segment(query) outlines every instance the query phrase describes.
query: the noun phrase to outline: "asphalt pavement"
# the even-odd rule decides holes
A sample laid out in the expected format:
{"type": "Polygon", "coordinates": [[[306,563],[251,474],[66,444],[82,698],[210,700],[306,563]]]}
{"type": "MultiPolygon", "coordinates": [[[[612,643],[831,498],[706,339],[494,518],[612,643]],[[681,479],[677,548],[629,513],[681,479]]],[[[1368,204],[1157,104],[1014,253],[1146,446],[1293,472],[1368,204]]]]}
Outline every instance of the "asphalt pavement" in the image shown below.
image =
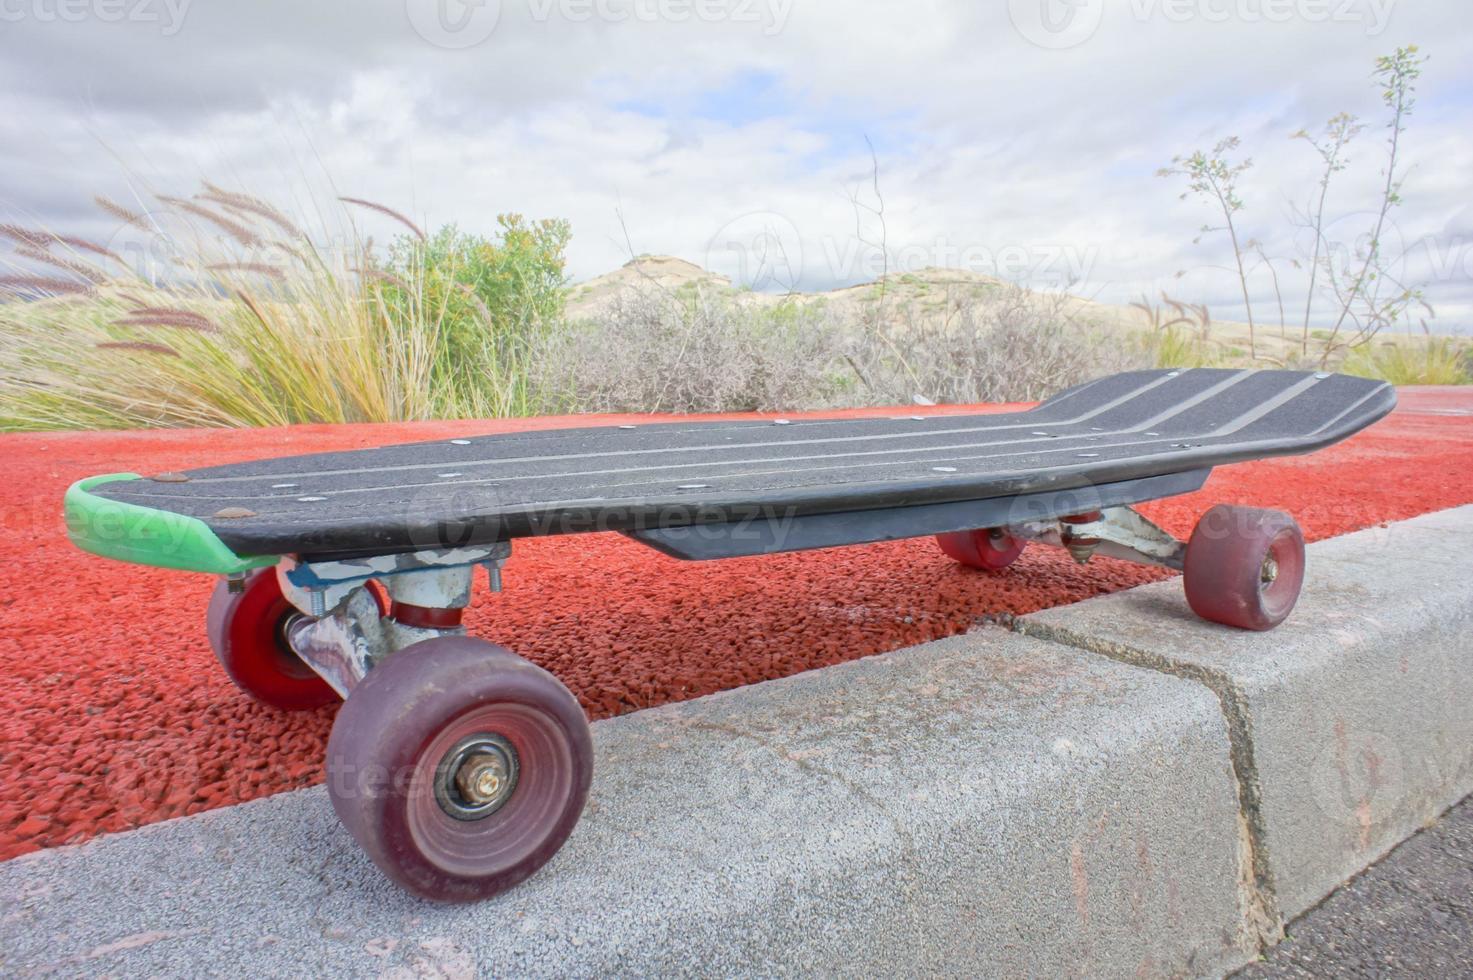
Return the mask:
{"type": "Polygon", "coordinates": [[[1473,796],[1455,806],[1435,824],[1410,838],[1380,861],[1350,881],[1288,927],[1287,938],[1264,959],[1237,973],[1237,978],[1291,978],[1341,976],[1390,977],[1473,977],[1473,796]]]}

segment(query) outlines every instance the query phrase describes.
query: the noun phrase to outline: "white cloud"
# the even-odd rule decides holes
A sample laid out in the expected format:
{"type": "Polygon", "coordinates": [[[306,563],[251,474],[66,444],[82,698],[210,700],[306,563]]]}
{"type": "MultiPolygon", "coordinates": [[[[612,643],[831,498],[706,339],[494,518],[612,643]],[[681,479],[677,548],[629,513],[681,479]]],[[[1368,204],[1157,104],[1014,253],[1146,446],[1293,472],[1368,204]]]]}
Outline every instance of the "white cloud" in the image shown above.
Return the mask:
{"type": "MultiPolygon", "coordinates": [[[[727,240],[733,226],[801,238],[802,282],[814,287],[864,277],[847,191],[868,192],[867,133],[879,149],[888,243],[908,264],[987,264],[1036,282],[1074,275],[1079,291],[1117,302],[1162,290],[1209,302],[1220,316],[1240,315],[1222,240],[1190,241],[1211,213],[1153,173],[1173,156],[1238,133],[1256,164],[1244,177],[1244,232],[1286,258],[1296,243],[1285,215],[1314,188],[1313,155],[1287,135],[1345,108],[1372,121],[1331,198],[1336,216],[1371,208],[1379,175],[1380,106],[1369,72],[1376,55],[1412,42],[1431,55],[1406,147],[1409,170],[1394,230],[1408,246],[1407,273],[1427,277],[1443,326],[1473,324],[1470,102],[1473,31],[1460,4],[1427,0],[1325,0],[1112,0],[1086,41],[1062,50],[1036,46],[1016,31],[1005,3],[812,0],[694,0],[683,23],[632,15],[610,22],[624,0],[588,0],[588,20],[575,0],[490,0],[487,7],[445,7],[459,17],[500,13],[487,40],[459,50],[431,45],[414,29],[407,2],[190,4],[172,36],[148,22],[44,21],[33,14],[41,0],[4,0],[10,21],[0,25],[0,80],[11,95],[0,133],[9,152],[0,208],[68,230],[95,230],[87,203],[97,191],[122,195],[125,166],[162,191],[189,190],[200,177],[278,197],[343,193],[380,200],[429,222],[489,231],[501,210],[573,221],[572,272],[581,277],[604,271],[627,257],[622,215],[633,247],[741,271],[727,240]]],[[[1274,306],[1266,276],[1253,281],[1260,314],[1274,306]]],[[[683,9],[677,0],[629,0],[657,13],[683,9]]],[[[1285,264],[1285,285],[1292,294],[1300,279],[1285,264]]]]}

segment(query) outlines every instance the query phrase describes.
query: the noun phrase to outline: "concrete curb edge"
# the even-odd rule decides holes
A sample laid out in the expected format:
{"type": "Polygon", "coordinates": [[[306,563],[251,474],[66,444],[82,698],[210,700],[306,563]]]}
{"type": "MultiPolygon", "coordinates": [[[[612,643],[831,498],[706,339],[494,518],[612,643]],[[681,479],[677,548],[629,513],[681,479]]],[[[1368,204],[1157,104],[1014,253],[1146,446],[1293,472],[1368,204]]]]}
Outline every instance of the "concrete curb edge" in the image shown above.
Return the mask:
{"type": "Polygon", "coordinates": [[[594,800],[568,847],[534,879],[496,901],[454,909],[418,902],[388,886],[338,829],[320,786],[0,863],[0,972],[25,975],[84,970],[191,974],[204,961],[271,976],[333,970],[406,976],[431,971],[526,975],[1012,972],[1216,975],[1246,963],[1282,935],[1284,923],[1473,790],[1473,507],[1462,507],[1312,545],[1302,607],[1279,631],[1249,635],[1193,621],[1174,580],[1020,618],[1015,623],[597,724],[594,800]]]}

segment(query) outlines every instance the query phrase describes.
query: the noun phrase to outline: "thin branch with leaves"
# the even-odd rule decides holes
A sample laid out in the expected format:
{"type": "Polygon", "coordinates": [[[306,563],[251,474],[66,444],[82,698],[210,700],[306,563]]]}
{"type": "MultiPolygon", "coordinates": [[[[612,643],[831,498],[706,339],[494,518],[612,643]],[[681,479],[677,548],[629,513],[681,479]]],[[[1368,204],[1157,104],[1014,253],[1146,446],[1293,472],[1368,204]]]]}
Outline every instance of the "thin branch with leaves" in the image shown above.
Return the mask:
{"type": "Polygon", "coordinates": [[[1249,328],[1250,359],[1257,360],[1256,329],[1245,261],[1246,245],[1240,239],[1235,217],[1245,206],[1237,191],[1238,180],[1252,165],[1252,159],[1232,160],[1229,154],[1240,146],[1240,138],[1232,136],[1218,142],[1209,153],[1197,151],[1186,157],[1175,157],[1171,166],[1157,171],[1160,177],[1181,176],[1186,178],[1189,188],[1179,196],[1184,200],[1194,194],[1213,202],[1223,215],[1223,226],[1203,226],[1197,240],[1203,235],[1218,231],[1227,231],[1231,243],[1249,328]]]}

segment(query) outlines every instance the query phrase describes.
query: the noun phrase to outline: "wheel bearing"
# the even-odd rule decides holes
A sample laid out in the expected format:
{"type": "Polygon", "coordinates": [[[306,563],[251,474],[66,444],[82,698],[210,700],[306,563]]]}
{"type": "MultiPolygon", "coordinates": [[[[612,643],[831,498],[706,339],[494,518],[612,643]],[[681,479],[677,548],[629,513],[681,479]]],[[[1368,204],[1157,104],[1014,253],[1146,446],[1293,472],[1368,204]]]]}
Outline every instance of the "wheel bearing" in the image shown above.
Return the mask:
{"type": "Polygon", "coordinates": [[[437,767],[434,782],[434,791],[438,803],[446,813],[458,820],[471,821],[485,818],[500,809],[514,793],[519,774],[518,756],[512,744],[503,736],[484,733],[468,736],[457,743],[443,758],[437,767]]]}

